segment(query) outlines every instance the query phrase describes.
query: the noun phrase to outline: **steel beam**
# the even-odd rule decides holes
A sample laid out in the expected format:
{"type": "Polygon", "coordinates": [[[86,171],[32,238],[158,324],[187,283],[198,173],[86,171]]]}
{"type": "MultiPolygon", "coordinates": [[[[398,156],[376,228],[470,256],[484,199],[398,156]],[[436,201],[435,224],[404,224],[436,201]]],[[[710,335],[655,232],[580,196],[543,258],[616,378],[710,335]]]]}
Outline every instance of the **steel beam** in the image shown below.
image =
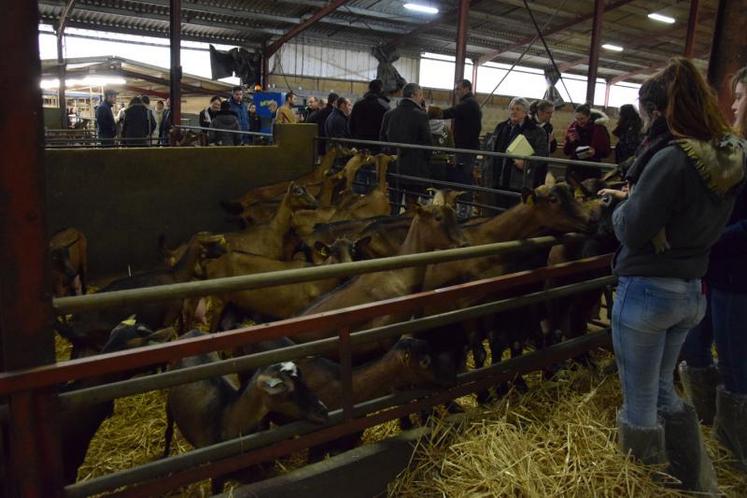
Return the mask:
{"type": "Polygon", "coordinates": [[[697,29],[699,6],[699,0],[691,0],[689,13],[688,22],[684,52],[684,56],[689,58],[693,57],[694,45],[695,37],[697,29]]]}
{"type": "MultiPolygon", "coordinates": [[[[470,0],[459,0],[458,7],[458,12],[456,46],[455,71],[455,83],[464,79],[464,68],[466,57],[466,46],[468,27],[470,0]]],[[[456,93],[453,93],[453,103],[456,104],[458,100],[456,93]]]]}
{"type": "Polygon", "coordinates": [[[170,54],[170,104],[171,124],[176,125],[181,125],[181,87],[182,69],[180,59],[182,14],[181,0],[170,0],[170,22],[169,26],[170,54]]]}
{"type": "Polygon", "coordinates": [[[733,113],[731,109],[733,98],[730,86],[730,77],[747,64],[747,48],[744,35],[744,10],[743,3],[727,0],[720,0],[717,13],[710,59],[708,70],[708,79],[710,83],[717,91],[720,107],[729,122],[733,122],[733,113]]]}
{"type": "Polygon", "coordinates": [[[64,31],[66,26],[66,22],[70,13],[77,0],[68,0],[61,14],[56,31],[57,45],[58,79],[59,79],[58,96],[58,100],[60,115],[60,127],[65,129],[67,122],[67,113],[65,93],[66,77],[66,70],[63,50],[64,36],[64,31]]]}
{"type": "Polygon", "coordinates": [[[341,6],[349,2],[351,0],[333,0],[325,7],[321,9],[304,22],[296,26],[283,35],[277,40],[268,46],[265,55],[266,57],[270,57],[279,50],[281,46],[295,37],[313,25],[322,18],[334,12],[341,6]]]}
{"type": "Polygon", "coordinates": [[[599,61],[603,21],[603,16],[605,9],[605,0],[595,0],[595,4],[591,40],[589,63],[587,82],[587,87],[586,102],[593,106],[594,100],[599,61]]]}
{"type": "MultiPolygon", "coordinates": [[[[594,19],[596,8],[595,11],[577,17],[548,30],[548,31],[542,34],[547,37],[558,33],[578,25],[589,20],[594,19]]],[[[483,58],[485,62],[491,61],[497,57],[507,52],[519,49],[530,43],[535,39],[533,35],[522,39],[515,43],[488,54],[483,58]]],[[[607,6],[603,8],[603,12],[608,12],[623,6],[632,2],[634,0],[618,0],[608,4],[607,6]]]]}
{"type": "MultiPolygon", "coordinates": [[[[28,369],[55,362],[53,333],[50,326],[52,320],[45,209],[42,102],[39,84],[41,77],[38,41],[38,2],[6,2],[0,21],[0,45],[7,49],[0,61],[0,100],[3,110],[0,116],[0,147],[4,157],[0,164],[0,308],[1,367],[5,370],[28,369]]],[[[49,389],[35,392],[17,393],[9,397],[9,414],[11,426],[7,455],[0,457],[10,468],[10,484],[12,495],[34,498],[61,496],[62,484],[61,456],[54,395],[49,389]]]]}

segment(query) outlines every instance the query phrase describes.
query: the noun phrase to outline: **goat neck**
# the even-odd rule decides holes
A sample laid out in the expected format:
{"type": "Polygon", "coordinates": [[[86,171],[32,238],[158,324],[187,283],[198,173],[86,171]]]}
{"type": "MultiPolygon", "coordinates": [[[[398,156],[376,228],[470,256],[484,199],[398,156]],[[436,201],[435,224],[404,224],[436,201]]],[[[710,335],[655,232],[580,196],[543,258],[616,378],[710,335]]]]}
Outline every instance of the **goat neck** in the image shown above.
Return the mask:
{"type": "Polygon", "coordinates": [[[230,403],[224,407],[222,418],[221,440],[228,440],[246,434],[253,432],[266,416],[268,412],[267,408],[263,402],[263,396],[258,392],[257,381],[258,375],[256,372],[244,389],[238,392],[237,397],[230,403]]]}
{"type": "Polygon", "coordinates": [[[542,224],[539,218],[537,210],[532,206],[521,203],[476,227],[476,233],[469,230],[464,231],[469,238],[471,243],[475,244],[495,242],[505,240],[511,240],[524,239],[535,235],[540,232],[542,228],[542,224]]]}
{"type": "Polygon", "coordinates": [[[177,263],[173,266],[173,273],[177,282],[185,282],[191,279],[194,273],[194,269],[199,259],[200,253],[202,249],[200,243],[194,239],[189,242],[184,253],[177,263]]]}

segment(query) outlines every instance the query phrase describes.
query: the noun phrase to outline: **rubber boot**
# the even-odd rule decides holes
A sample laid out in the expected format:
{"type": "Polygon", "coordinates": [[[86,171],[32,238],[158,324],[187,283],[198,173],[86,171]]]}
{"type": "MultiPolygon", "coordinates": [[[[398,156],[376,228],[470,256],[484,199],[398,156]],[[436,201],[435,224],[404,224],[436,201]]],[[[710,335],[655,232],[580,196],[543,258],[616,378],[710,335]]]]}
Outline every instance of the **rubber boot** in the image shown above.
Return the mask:
{"type": "Polygon", "coordinates": [[[747,396],[728,392],[723,385],[718,387],[717,394],[717,411],[714,422],[714,431],[717,439],[732,452],[735,465],[744,473],[747,473],[747,396]]]}
{"type": "Polygon", "coordinates": [[[704,368],[697,368],[688,366],[686,362],[682,361],[678,368],[681,380],[687,399],[692,403],[701,422],[706,425],[712,425],[716,410],[716,388],[720,383],[721,379],[718,371],[716,367],[712,365],[704,368]]]}
{"type": "Polygon", "coordinates": [[[654,427],[646,427],[636,426],[628,423],[624,420],[619,410],[617,416],[617,421],[619,433],[619,445],[622,452],[626,454],[630,453],[634,457],[646,465],[659,465],[667,462],[665,446],[665,441],[664,428],[658,424],[654,427]]]}
{"type": "Polygon", "coordinates": [[[684,403],[682,409],[675,412],[661,414],[664,425],[666,451],[670,465],[668,473],[681,482],[681,487],[685,490],[701,493],[705,496],[720,496],[715,473],[711,460],[706,451],[703,440],[697,414],[693,406],[684,403]]]}

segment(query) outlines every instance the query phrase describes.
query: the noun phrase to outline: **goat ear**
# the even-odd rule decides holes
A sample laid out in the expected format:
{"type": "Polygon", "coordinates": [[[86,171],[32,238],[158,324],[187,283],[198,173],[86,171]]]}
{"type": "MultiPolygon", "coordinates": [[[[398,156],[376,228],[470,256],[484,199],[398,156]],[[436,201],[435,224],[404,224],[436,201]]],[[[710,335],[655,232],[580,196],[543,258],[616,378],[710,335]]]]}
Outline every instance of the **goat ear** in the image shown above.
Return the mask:
{"type": "Polygon", "coordinates": [[[554,175],[549,171],[548,171],[546,175],[544,184],[549,187],[552,187],[556,185],[556,179],[554,175]]]}
{"type": "Polygon", "coordinates": [[[529,206],[533,206],[534,205],[536,201],[536,197],[534,191],[527,188],[525,188],[522,192],[522,202],[527,205],[529,206]]]}
{"type": "Polygon", "coordinates": [[[266,375],[260,375],[258,379],[258,387],[268,394],[271,395],[277,395],[287,391],[287,387],[282,379],[278,377],[266,375]]]}
{"type": "Polygon", "coordinates": [[[365,237],[358,239],[355,243],[356,248],[369,244],[372,238],[371,236],[365,236],[365,237]]]}
{"type": "Polygon", "coordinates": [[[320,254],[326,258],[329,254],[329,246],[320,241],[316,241],[314,245],[314,249],[320,254]]]}

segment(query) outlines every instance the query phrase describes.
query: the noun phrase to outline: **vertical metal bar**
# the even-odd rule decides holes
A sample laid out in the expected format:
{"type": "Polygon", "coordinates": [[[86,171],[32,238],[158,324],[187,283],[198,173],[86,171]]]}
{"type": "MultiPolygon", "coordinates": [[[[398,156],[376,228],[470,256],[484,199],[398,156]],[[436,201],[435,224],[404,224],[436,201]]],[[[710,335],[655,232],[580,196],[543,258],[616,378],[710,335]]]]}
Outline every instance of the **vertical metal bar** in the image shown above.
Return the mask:
{"type": "Polygon", "coordinates": [[[610,95],[612,85],[609,81],[605,87],[604,109],[608,108],[610,95]]]}
{"type": "Polygon", "coordinates": [[[689,58],[693,57],[694,51],[694,42],[697,29],[699,6],[699,0],[691,0],[689,13],[685,47],[684,52],[684,56],[689,58]]]}
{"type": "Polygon", "coordinates": [[[175,126],[181,125],[181,87],[182,69],[180,61],[181,32],[182,14],[182,0],[170,0],[170,103],[171,123],[175,126]]]}
{"type": "Polygon", "coordinates": [[[65,93],[66,89],[66,70],[63,52],[63,43],[64,35],[61,27],[58,27],[57,36],[57,50],[58,72],[59,87],[58,88],[58,96],[60,128],[67,128],[67,113],[65,93]]]}
{"type": "Polygon", "coordinates": [[[733,119],[733,113],[730,109],[733,100],[729,84],[731,75],[747,64],[747,46],[744,42],[744,30],[743,23],[744,15],[742,2],[737,2],[725,0],[720,0],[714,30],[713,40],[708,70],[708,80],[718,93],[720,107],[724,115],[728,117],[730,123],[733,119]]]}
{"type": "Polygon", "coordinates": [[[474,59],[473,60],[473,65],[471,77],[471,81],[474,95],[475,94],[477,94],[477,84],[478,70],[480,61],[481,60],[476,58],[474,59]]]}
{"type": "MultiPolygon", "coordinates": [[[[468,28],[468,20],[470,0],[459,0],[458,9],[458,21],[456,45],[455,74],[455,83],[464,79],[464,69],[466,57],[466,44],[468,28]]],[[[456,104],[458,99],[457,95],[453,93],[453,103],[456,104]]]]}
{"type": "Polygon", "coordinates": [[[339,331],[340,340],[339,344],[341,371],[342,397],[343,418],[347,421],[353,419],[353,406],[352,365],[352,352],[350,340],[350,327],[346,326],[339,331]]]}
{"type": "Polygon", "coordinates": [[[594,14],[593,21],[588,73],[586,101],[593,106],[594,100],[600,51],[601,40],[603,21],[603,16],[605,9],[605,0],[595,0],[594,14]]]}
{"type": "MultiPolygon", "coordinates": [[[[0,19],[0,45],[8,50],[0,60],[0,102],[4,111],[0,115],[0,145],[4,158],[0,163],[0,322],[2,345],[3,367],[7,370],[23,369],[55,362],[54,343],[51,327],[51,298],[49,290],[44,189],[42,99],[39,84],[41,77],[38,42],[38,2],[8,2],[0,19]]],[[[56,412],[53,408],[55,396],[48,392],[37,391],[13,394],[9,401],[9,471],[14,495],[26,497],[54,497],[62,495],[62,476],[56,412]]]]}

